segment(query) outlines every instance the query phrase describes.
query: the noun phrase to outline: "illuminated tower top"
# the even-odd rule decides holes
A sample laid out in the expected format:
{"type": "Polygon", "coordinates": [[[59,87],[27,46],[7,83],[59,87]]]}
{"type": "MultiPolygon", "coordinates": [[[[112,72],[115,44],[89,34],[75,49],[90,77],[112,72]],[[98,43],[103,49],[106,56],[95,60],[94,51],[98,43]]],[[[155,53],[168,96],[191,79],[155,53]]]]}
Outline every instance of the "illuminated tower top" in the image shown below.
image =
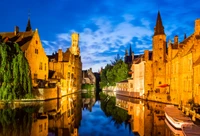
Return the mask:
{"type": "Polygon", "coordinates": [[[80,56],[80,52],[79,43],[79,34],[77,33],[72,33],[71,37],[72,43],[71,48],[70,46],[70,51],[73,53],[71,54],[78,55],[80,56]]]}

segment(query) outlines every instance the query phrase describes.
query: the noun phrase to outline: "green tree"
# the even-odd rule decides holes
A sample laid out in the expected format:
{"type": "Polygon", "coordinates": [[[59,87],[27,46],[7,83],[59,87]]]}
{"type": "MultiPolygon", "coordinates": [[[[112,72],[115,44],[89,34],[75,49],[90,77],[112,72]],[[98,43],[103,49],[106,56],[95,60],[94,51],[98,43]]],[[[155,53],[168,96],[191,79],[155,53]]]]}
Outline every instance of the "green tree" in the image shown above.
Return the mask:
{"type": "Polygon", "coordinates": [[[18,99],[25,98],[29,96],[31,96],[32,85],[30,76],[30,72],[29,65],[22,51],[18,45],[17,43],[10,42],[10,41],[5,43],[0,40],[0,65],[1,63],[0,70],[0,99],[9,100],[15,99],[18,98],[18,99]]]}
{"type": "Polygon", "coordinates": [[[101,79],[100,84],[101,89],[102,88],[106,86],[108,86],[108,82],[107,75],[106,76],[107,71],[111,69],[113,67],[109,64],[107,64],[105,68],[101,71],[100,78],[101,79]]]}
{"type": "Polygon", "coordinates": [[[100,75],[101,80],[100,85],[101,89],[102,88],[106,86],[113,86],[118,82],[124,80],[128,78],[128,66],[127,64],[123,62],[122,57],[121,59],[119,55],[117,55],[117,58],[116,56],[113,62],[111,60],[111,65],[109,64],[106,65],[105,69],[103,69],[100,75]]]}

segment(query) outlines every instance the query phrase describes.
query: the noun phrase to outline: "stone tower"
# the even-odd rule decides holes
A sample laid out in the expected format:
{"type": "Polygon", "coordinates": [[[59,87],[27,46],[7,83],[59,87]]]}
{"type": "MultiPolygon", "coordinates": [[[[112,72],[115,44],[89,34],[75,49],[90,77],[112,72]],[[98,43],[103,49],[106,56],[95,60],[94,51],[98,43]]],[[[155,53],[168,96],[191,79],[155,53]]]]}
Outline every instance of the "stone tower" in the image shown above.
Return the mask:
{"type": "Polygon", "coordinates": [[[71,47],[70,48],[71,53],[72,51],[72,54],[80,56],[80,52],[79,43],[79,34],[77,33],[72,33],[71,37],[72,43],[71,47]]]}
{"type": "Polygon", "coordinates": [[[153,86],[154,90],[158,89],[157,91],[159,92],[159,86],[163,84],[165,84],[165,75],[166,69],[165,65],[166,59],[166,36],[164,32],[164,28],[162,22],[161,15],[160,17],[160,12],[158,11],[157,19],[156,21],[156,25],[154,29],[153,42],[153,78],[154,78],[153,82],[153,86]]]}

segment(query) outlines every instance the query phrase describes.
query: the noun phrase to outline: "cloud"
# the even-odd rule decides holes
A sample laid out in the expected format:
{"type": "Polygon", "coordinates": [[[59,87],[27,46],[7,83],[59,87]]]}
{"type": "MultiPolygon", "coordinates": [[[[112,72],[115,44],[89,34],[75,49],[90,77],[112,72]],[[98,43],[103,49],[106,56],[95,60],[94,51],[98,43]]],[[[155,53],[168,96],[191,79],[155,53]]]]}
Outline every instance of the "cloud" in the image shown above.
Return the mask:
{"type": "MultiPolygon", "coordinates": [[[[150,29],[143,26],[134,25],[130,22],[127,21],[133,21],[134,19],[135,18],[130,15],[125,14],[123,17],[125,18],[124,21],[116,24],[112,24],[114,23],[108,19],[104,17],[96,18],[92,18],[91,21],[95,24],[96,28],[95,30],[89,28],[89,26],[78,32],[80,36],[79,46],[80,46],[82,61],[83,65],[83,69],[88,69],[92,67],[94,72],[97,72],[102,67],[111,62],[117,54],[121,54],[120,49],[125,50],[127,45],[127,44],[134,43],[135,42],[131,40],[135,37],[137,37],[140,39],[147,37],[151,38],[152,32],[150,29]]],[[[59,48],[63,48],[64,46],[64,42],[71,42],[71,38],[70,33],[75,30],[69,30],[69,32],[67,33],[61,33],[56,35],[57,39],[56,41],[49,41],[43,40],[43,42],[46,46],[46,51],[48,52],[51,50],[57,50],[55,46],[51,46],[55,43],[59,44],[59,48]]],[[[150,46],[146,45],[141,45],[141,46],[136,43],[136,47],[134,48],[147,48],[150,46]]],[[[143,24],[148,25],[148,21],[145,22],[144,18],[143,20],[143,24]]]]}
{"type": "MultiPolygon", "coordinates": [[[[167,38],[173,40],[174,35],[179,35],[180,42],[183,38],[184,32],[189,36],[193,32],[194,26],[194,21],[199,15],[200,10],[196,5],[196,3],[189,3],[185,1],[178,0],[175,2],[164,0],[159,2],[155,0],[149,1],[145,1],[141,2],[126,0],[126,2],[121,0],[117,1],[112,0],[110,1],[103,0],[96,3],[91,1],[91,8],[86,8],[79,5],[87,5],[89,1],[86,0],[79,3],[77,10],[71,10],[75,7],[73,4],[73,7],[67,6],[67,8],[63,5],[64,0],[59,4],[61,12],[68,8],[73,12],[68,13],[68,11],[64,17],[68,18],[66,22],[62,22],[70,25],[66,27],[64,32],[57,32],[55,37],[52,41],[48,40],[43,40],[43,44],[45,45],[45,51],[48,53],[59,50],[57,48],[61,48],[65,51],[71,44],[71,32],[78,32],[80,36],[80,40],[79,45],[81,50],[81,54],[83,66],[83,69],[93,68],[93,71],[97,72],[101,67],[103,67],[112,60],[119,53],[123,58],[125,49],[128,49],[130,44],[132,45],[132,48],[135,54],[140,54],[147,49],[152,50],[152,38],[157,16],[157,10],[159,6],[161,14],[162,20],[167,38]],[[187,8],[184,6],[187,5],[187,8]]],[[[70,0],[69,5],[74,2],[70,0]]],[[[63,16],[61,20],[63,21],[63,16]]]]}

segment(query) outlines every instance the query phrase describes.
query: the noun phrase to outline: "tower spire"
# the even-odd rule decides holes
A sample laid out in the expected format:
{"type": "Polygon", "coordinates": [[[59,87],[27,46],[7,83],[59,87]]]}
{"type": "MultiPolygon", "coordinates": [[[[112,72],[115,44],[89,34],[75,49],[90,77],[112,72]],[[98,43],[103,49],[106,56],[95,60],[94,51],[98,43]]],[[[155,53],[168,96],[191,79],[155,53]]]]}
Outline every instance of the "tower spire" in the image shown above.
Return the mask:
{"type": "Polygon", "coordinates": [[[132,54],[132,48],[130,43],[130,45],[129,56],[133,55],[132,54]]]}
{"type": "Polygon", "coordinates": [[[29,9],[28,16],[28,22],[26,27],[26,31],[32,31],[30,20],[30,11],[29,9]]]}
{"type": "Polygon", "coordinates": [[[160,15],[160,11],[158,11],[157,20],[156,21],[156,25],[154,29],[154,35],[165,34],[164,32],[164,28],[162,24],[162,20],[160,15]]]}

